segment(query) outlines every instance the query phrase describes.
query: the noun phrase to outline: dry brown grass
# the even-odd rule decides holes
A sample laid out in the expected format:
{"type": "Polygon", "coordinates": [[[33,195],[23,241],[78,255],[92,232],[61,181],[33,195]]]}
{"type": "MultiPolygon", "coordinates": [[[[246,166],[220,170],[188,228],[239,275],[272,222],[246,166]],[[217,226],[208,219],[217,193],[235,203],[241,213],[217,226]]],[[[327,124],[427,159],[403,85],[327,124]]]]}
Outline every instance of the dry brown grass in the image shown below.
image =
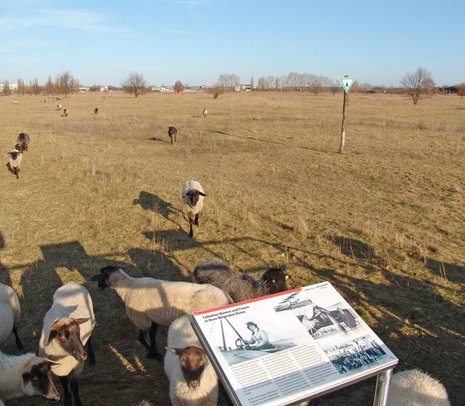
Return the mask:
{"type": "MultiPolygon", "coordinates": [[[[40,103],[38,97],[0,97],[0,145],[5,154],[14,145],[18,132],[28,132],[33,140],[25,155],[19,181],[4,168],[0,176],[0,282],[12,284],[22,297],[23,319],[20,330],[27,349],[36,351],[42,320],[56,288],[69,279],[85,283],[93,297],[98,325],[94,334],[98,367],[83,371],[81,390],[86,405],[134,405],[143,399],[162,405],[168,404],[166,377],[160,365],[147,358],[115,292],[100,292],[88,281],[104,264],[117,263],[130,267],[132,274],[184,281],[197,262],[214,256],[254,276],[270,265],[286,264],[296,287],[329,279],[373,328],[400,359],[400,368],[421,368],[441,380],[449,390],[452,404],[463,403],[465,247],[464,223],[465,183],[465,136],[464,103],[457,97],[432,97],[413,106],[407,98],[390,95],[350,95],[346,154],[337,154],[341,121],[342,95],[227,93],[214,100],[210,94],[148,95],[136,99],[119,93],[105,99],[100,95],[75,95],[59,102],[69,109],[69,117],[61,117],[54,103],[40,103]],[[182,217],[179,191],[184,180],[199,179],[207,192],[206,205],[193,241],[187,236],[188,224],[182,217]],[[166,129],[172,124],[178,128],[178,143],[171,147],[166,129]],[[209,113],[206,119],[200,113],[207,106],[209,113]],[[159,136],[164,142],[148,140],[159,136]]],[[[316,401],[326,405],[371,405],[374,384],[372,380],[316,401]]],[[[37,400],[24,399],[9,404],[39,404],[37,400]]],[[[10,341],[3,350],[14,354],[15,348],[10,341]]]]}

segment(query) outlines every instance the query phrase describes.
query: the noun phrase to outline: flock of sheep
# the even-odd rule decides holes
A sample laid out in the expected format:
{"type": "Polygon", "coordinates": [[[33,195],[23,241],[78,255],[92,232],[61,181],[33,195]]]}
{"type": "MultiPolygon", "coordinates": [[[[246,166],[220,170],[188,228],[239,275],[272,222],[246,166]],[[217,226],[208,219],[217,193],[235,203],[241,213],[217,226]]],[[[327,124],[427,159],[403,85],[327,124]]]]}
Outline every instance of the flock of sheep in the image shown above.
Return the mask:
{"type": "MultiPolygon", "coordinates": [[[[134,278],[117,266],[107,265],[91,278],[101,290],[108,289],[114,290],[124,303],[127,315],[138,331],[138,339],[147,351],[147,356],[164,363],[164,369],[169,381],[169,396],[173,405],[216,405],[218,401],[218,378],[191,326],[190,313],[287,290],[288,276],[283,268],[270,268],[256,280],[216,260],[211,260],[197,264],[192,274],[192,282],[175,282],[148,277],[134,278]],[[157,351],[156,336],[158,326],[168,327],[167,345],[164,357],[157,351]]],[[[60,401],[60,396],[53,382],[53,376],[58,377],[63,388],[64,405],[81,406],[78,378],[88,358],[90,366],[96,363],[91,338],[96,323],[91,296],[84,286],[75,282],[69,282],[55,291],[52,304],[44,317],[37,355],[31,352],[16,356],[0,353],[0,406],[7,400],[24,396],[41,396],[53,402],[60,401]]],[[[389,395],[391,406],[424,405],[449,406],[447,393],[443,385],[433,378],[416,369],[394,374],[389,395]]],[[[18,324],[21,314],[20,303],[14,290],[9,286],[0,284],[0,346],[13,332],[17,348],[22,351],[23,347],[18,331],[18,324]]],[[[181,197],[189,224],[189,235],[193,238],[193,225],[199,226],[199,215],[204,205],[205,192],[201,184],[194,180],[189,180],[181,188],[181,197]]],[[[30,142],[29,134],[21,133],[18,137],[15,149],[9,152],[8,168],[18,177],[23,154],[30,142]]],[[[169,127],[168,134],[172,143],[176,141],[177,128],[169,127]]],[[[208,115],[205,108],[202,116],[208,115]]]]}

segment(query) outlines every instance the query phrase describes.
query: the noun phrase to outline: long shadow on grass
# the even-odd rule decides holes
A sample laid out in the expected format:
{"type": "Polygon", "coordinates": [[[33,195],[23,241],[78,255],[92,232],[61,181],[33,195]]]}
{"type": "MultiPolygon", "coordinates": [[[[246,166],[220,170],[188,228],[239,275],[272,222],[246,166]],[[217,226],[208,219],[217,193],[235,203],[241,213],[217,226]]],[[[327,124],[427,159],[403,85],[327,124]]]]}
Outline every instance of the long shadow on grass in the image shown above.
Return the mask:
{"type": "Polygon", "coordinates": [[[176,213],[182,211],[175,207],[170,203],[157,196],[152,193],[144,191],[141,191],[138,198],[133,200],[133,204],[135,205],[139,204],[144,210],[152,211],[160,214],[167,219],[170,220],[169,216],[176,213]]]}
{"type": "Polygon", "coordinates": [[[175,281],[182,281],[186,279],[183,275],[179,266],[175,264],[170,257],[159,251],[154,251],[142,249],[132,249],[128,251],[128,253],[131,259],[139,270],[141,270],[144,275],[159,279],[175,281]]]}
{"type": "Polygon", "coordinates": [[[391,272],[383,259],[375,254],[374,249],[362,241],[340,236],[331,238],[340,248],[342,253],[357,266],[361,267],[374,276],[368,279],[337,271],[319,270],[320,275],[333,283],[345,298],[360,312],[361,316],[377,319],[375,331],[387,344],[399,358],[401,369],[412,368],[423,369],[442,381],[449,391],[452,404],[460,404],[464,399],[460,398],[462,384],[458,377],[462,375],[461,366],[463,359],[463,340],[465,329],[463,322],[465,315],[464,308],[444,298],[440,293],[439,286],[431,281],[391,272]]]}
{"type": "MultiPolygon", "coordinates": [[[[1,262],[0,263],[0,283],[6,284],[11,286],[11,281],[9,277],[9,273],[6,267],[5,268],[1,262]]],[[[3,249],[5,246],[5,241],[4,239],[3,234],[0,230],[0,249],[3,249]]]]}

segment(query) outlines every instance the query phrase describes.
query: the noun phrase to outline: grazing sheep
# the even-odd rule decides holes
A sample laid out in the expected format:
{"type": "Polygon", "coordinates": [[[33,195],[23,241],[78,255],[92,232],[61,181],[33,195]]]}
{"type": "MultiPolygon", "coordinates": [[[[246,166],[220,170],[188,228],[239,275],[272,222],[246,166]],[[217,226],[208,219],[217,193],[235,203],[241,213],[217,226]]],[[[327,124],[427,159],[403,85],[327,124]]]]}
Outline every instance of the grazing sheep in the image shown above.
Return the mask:
{"type": "MultiPolygon", "coordinates": [[[[53,383],[52,376],[50,370],[52,364],[49,360],[39,357],[32,353],[28,353],[16,356],[11,356],[0,352],[0,399],[6,400],[17,398],[24,396],[41,396],[51,401],[56,402],[61,399],[53,383]]],[[[0,400],[0,406],[2,401],[0,400]]]]}
{"type": "Polygon", "coordinates": [[[203,115],[205,119],[206,118],[208,113],[208,111],[206,107],[203,111],[203,115]]]}
{"type": "Polygon", "coordinates": [[[123,301],[129,318],[139,331],[138,340],[148,351],[147,356],[161,361],[162,357],[157,351],[156,342],[156,332],[159,325],[168,326],[177,318],[190,313],[220,306],[231,303],[231,299],[225,292],[211,285],[202,285],[186,282],[177,282],[154,279],[149,277],[137,278],[132,277],[116,266],[109,265],[101,269],[99,274],[93,276],[92,280],[97,282],[100,289],[113,288],[123,301]],[[149,331],[150,345],[146,342],[145,336],[149,331]]]}
{"type": "Polygon", "coordinates": [[[203,188],[199,182],[194,180],[188,180],[183,186],[181,190],[181,198],[184,204],[184,210],[189,222],[189,236],[193,238],[193,224],[197,226],[199,225],[198,221],[199,217],[199,214],[203,207],[205,194],[203,188]]]}
{"type": "Polygon", "coordinates": [[[284,291],[288,289],[286,281],[289,277],[282,268],[270,268],[262,274],[257,281],[251,277],[220,262],[216,260],[210,260],[198,264],[193,271],[193,281],[200,283],[207,283],[216,286],[228,293],[235,302],[238,302],[262,296],[284,291]]]}
{"type": "Polygon", "coordinates": [[[21,311],[18,297],[15,291],[9,286],[0,283],[0,344],[4,343],[11,333],[14,332],[16,347],[21,350],[23,349],[23,345],[19,337],[17,330],[17,326],[21,316],[21,311]]]}
{"type": "Polygon", "coordinates": [[[96,108],[94,110],[94,114],[97,115],[99,110],[100,109],[96,108]]]}
{"type": "Polygon", "coordinates": [[[446,389],[440,382],[423,372],[417,369],[413,369],[395,373],[392,378],[389,391],[388,406],[450,406],[446,389]]]}
{"type": "Polygon", "coordinates": [[[23,152],[17,149],[15,149],[7,153],[8,157],[9,155],[9,160],[7,164],[9,170],[15,175],[18,180],[19,178],[20,167],[23,157],[23,152]]]}
{"type": "Polygon", "coordinates": [[[89,360],[91,365],[96,364],[90,337],[95,324],[92,300],[89,293],[85,287],[75,282],[68,282],[54,292],[52,305],[44,318],[42,332],[39,343],[39,355],[55,362],[51,367],[52,372],[60,378],[64,391],[64,402],[66,406],[71,405],[71,395],[68,388],[68,380],[74,397],[75,406],[80,406],[78,377],[83,369],[87,354],[84,349],[84,345],[88,342],[89,360]]]}
{"type": "Polygon", "coordinates": [[[68,115],[68,110],[69,109],[65,108],[63,110],[63,115],[61,116],[67,117],[68,115]]]}
{"type": "Polygon", "coordinates": [[[62,107],[62,105],[61,104],[57,104],[56,107],[57,110],[60,111],[62,107]]]}
{"type": "Polygon", "coordinates": [[[17,142],[16,149],[20,149],[17,147],[20,146],[23,151],[27,151],[28,150],[28,146],[30,142],[30,136],[26,133],[20,133],[17,138],[17,142]]]}
{"type": "Polygon", "coordinates": [[[167,339],[167,351],[164,360],[164,369],[170,384],[169,392],[171,403],[175,406],[190,405],[192,406],[217,405],[218,399],[218,378],[201,345],[191,325],[191,316],[184,316],[175,320],[169,327],[167,339]]]}
{"type": "Polygon", "coordinates": [[[176,142],[177,130],[177,128],[172,126],[171,125],[168,129],[168,134],[170,138],[171,142],[172,145],[173,143],[173,139],[175,143],[176,142]]]}

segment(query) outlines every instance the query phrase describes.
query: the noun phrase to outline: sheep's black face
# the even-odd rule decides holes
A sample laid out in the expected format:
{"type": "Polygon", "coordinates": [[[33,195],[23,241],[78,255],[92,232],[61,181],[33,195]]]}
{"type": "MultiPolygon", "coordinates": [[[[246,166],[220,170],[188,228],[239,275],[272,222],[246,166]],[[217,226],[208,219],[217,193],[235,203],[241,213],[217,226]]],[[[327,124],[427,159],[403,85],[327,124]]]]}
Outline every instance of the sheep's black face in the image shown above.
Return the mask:
{"type": "Polygon", "coordinates": [[[53,383],[50,367],[50,363],[44,361],[32,366],[28,371],[23,373],[22,377],[23,381],[23,391],[30,396],[42,396],[52,401],[58,402],[61,399],[53,383]]]}
{"type": "Polygon", "coordinates": [[[15,160],[16,160],[18,156],[18,152],[11,152],[10,154],[12,159],[15,160]]]}
{"type": "Polygon", "coordinates": [[[262,278],[262,283],[270,294],[284,291],[288,289],[286,281],[288,279],[288,275],[284,271],[283,269],[279,268],[270,268],[262,275],[261,280],[262,278]]]}
{"type": "Polygon", "coordinates": [[[110,265],[105,267],[101,269],[99,274],[95,275],[92,277],[92,281],[96,281],[98,285],[99,288],[103,290],[104,289],[108,287],[110,287],[109,278],[112,273],[118,271],[119,268],[115,266],[110,265]]]}

